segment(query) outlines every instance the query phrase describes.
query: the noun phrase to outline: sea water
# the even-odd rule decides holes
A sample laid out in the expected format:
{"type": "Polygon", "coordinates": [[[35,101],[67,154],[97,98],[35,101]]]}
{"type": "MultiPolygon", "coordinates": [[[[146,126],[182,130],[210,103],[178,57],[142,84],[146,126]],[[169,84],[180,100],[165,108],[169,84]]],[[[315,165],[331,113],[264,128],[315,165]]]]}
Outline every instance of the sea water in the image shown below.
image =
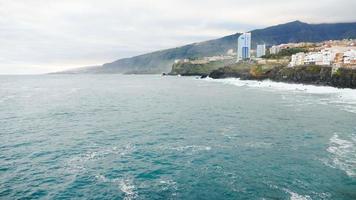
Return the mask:
{"type": "Polygon", "coordinates": [[[346,199],[356,199],[356,90],[270,82],[242,81],[238,79],[204,80],[188,77],[165,77],[149,75],[45,75],[41,76],[0,76],[0,199],[230,199],[346,199]]]}

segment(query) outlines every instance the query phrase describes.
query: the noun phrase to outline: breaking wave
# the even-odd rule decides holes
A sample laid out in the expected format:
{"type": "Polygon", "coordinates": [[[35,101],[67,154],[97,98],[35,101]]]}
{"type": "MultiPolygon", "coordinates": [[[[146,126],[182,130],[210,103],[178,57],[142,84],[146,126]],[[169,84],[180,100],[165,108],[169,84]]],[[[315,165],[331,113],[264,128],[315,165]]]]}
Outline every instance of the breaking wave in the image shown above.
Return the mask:
{"type": "Polygon", "coordinates": [[[73,157],[66,162],[66,167],[70,172],[75,173],[81,172],[85,170],[87,165],[91,162],[95,162],[96,161],[112,155],[123,156],[131,152],[132,152],[133,148],[131,145],[127,145],[124,147],[120,148],[116,147],[108,148],[104,148],[93,151],[90,151],[80,155],[73,157]]]}
{"type": "Polygon", "coordinates": [[[111,179],[106,177],[102,175],[99,175],[95,176],[97,180],[101,181],[101,182],[117,184],[120,190],[123,192],[124,196],[123,200],[129,200],[136,199],[138,198],[138,194],[135,187],[134,182],[132,178],[118,179],[119,178],[111,179]]]}
{"type": "Polygon", "coordinates": [[[329,94],[331,93],[346,94],[346,97],[356,99],[356,94],[355,90],[346,88],[347,89],[341,89],[333,87],[327,86],[320,86],[300,84],[292,83],[276,82],[269,80],[260,81],[254,80],[241,80],[238,78],[215,79],[209,78],[205,78],[207,79],[202,79],[204,80],[214,82],[219,82],[225,84],[229,84],[241,87],[246,86],[246,87],[263,88],[268,88],[276,90],[292,91],[303,92],[318,94],[329,94]]]}
{"type": "MultiPolygon", "coordinates": [[[[312,200],[311,196],[307,195],[302,195],[292,191],[289,189],[285,188],[281,188],[275,185],[268,184],[269,186],[269,187],[280,190],[284,192],[290,196],[290,200],[312,200]]],[[[320,195],[320,194],[314,192],[310,192],[313,193],[318,196],[324,196],[325,198],[325,195],[323,194],[320,195]]]]}
{"type": "Polygon", "coordinates": [[[136,191],[135,190],[135,185],[133,183],[132,179],[123,179],[125,180],[121,180],[119,184],[120,189],[125,195],[124,200],[130,200],[138,198],[136,197],[138,196],[136,191]]]}
{"type": "Polygon", "coordinates": [[[311,200],[311,197],[308,195],[301,195],[286,189],[285,190],[290,196],[290,200],[311,200]]]}
{"type": "Polygon", "coordinates": [[[190,152],[194,153],[192,152],[205,151],[210,151],[211,149],[211,147],[209,146],[192,145],[191,145],[187,145],[189,146],[183,146],[173,147],[169,149],[174,150],[182,152],[190,152]]]}
{"type": "Polygon", "coordinates": [[[348,176],[355,177],[356,175],[356,135],[352,134],[350,138],[346,139],[347,138],[341,138],[338,134],[334,134],[330,139],[329,142],[329,146],[326,150],[331,154],[330,159],[326,164],[330,165],[329,166],[343,170],[348,176]]]}
{"type": "Polygon", "coordinates": [[[343,89],[327,86],[320,86],[310,85],[291,83],[275,82],[270,80],[259,81],[255,80],[241,80],[237,78],[215,79],[210,78],[206,78],[205,81],[214,82],[242,87],[257,88],[273,91],[286,91],[298,93],[315,94],[325,94],[329,95],[327,101],[341,107],[342,110],[353,113],[356,113],[356,90],[347,88],[343,89]]]}

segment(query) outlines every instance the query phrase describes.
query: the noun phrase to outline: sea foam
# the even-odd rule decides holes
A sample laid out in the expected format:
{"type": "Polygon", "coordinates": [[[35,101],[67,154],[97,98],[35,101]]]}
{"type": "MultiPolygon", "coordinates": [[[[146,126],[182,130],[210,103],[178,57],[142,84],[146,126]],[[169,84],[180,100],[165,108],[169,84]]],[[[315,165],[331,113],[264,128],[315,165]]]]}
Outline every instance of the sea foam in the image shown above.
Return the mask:
{"type": "Polygon", "coordinates": [[[356,100],[356,92],[355,90],[346,88],[347,89],[341,89],[333,87],[327,86],[320,86],[300,84],[292,83],[276,82],[269,80],[260,81],[254,80],[241,80],[238,78],[215,79],[210,78],[205,78],[207,79],[202,79],[204,80],[214,82],[219,82],[225,84],[229,84],[242,87],[242,86],[258,88],[269,88],[273,90],[294,91],[299,92],[303,92],[317,94],[333,94],[335,93],[340,94],[344,94],[346,98],[351,98],[355,100],[356,100]]]}
{"type": "Polygon", "coordinates": [[[96,175],[95,177],[98,181],[108,183],[117,184],[119,188],[122,192],[124,196],[123,200],[129,200],[136,199],[138,196],[138,192],[137,194],[136,188],[134,184],[133,178],[129,178],[119,179],[118,178],[112,179],[108,178],[103,175],[96,175]]]}
{"type": "Polygon", "coordinates": [[[127,144],[127,145],[120,148],[116,147],[106,148],[101,148],[90,151],[87,152],[83,154],[77,155],[69,159],[66,163],[66,170],[67,168],[69,172],[76,174],[85,171],[88,164],[92,163],[90,162],[95,162],[99,160],[104,159],[110,156],[124,156],[132,152],[134,147],[130,144],[127,144]]]}
{"type": "Polygon", "coordinates": [[[294,192],[288,191],[288,192],[290,195],[290,200],[311,200],[310,196],[306,195],[306,196],[301,195],[294,192]]]}
{"type": "Polygon", "coordinates": [[[342,138],[337,134],[336,133],[330,138],[329,142],[329,146],[327,150],[330,154],[330,161],[325,164],[327,164],[332,167],[340,169],[344,171],[347,175],[351,177],[355,177],[356,175],[356,135],[352,134],[350,138],[342,138]]]}
{"type": "Polygon", "coordinates": [[[138,196],[137,192],[135,190],[135,185],[133,183],[132,179],[123,179],[122,181],[121,179],[119,186],[120,186],[120,190],[125,194],[124,200],[129,200],[136,199],[138,196]]]}
{"type": "Polygon", "coordinates": [[[353,113],[356,113],[356,90],[347,88],[344,89],[327,86],[320,86],[300,84],[290,83],[276,82],[269,80],[260,81],[254,80],[241,80],[238,78],[214,79],[210,78],[206,78],[205,81],[214,82],[242,87],[261,89],[268,91],[284,91],[291,92],[299,94],[317,94],[324,95],[322,94],[328,95],[328,98],[322,100],[338,105],[342,110],[353,113]]]}

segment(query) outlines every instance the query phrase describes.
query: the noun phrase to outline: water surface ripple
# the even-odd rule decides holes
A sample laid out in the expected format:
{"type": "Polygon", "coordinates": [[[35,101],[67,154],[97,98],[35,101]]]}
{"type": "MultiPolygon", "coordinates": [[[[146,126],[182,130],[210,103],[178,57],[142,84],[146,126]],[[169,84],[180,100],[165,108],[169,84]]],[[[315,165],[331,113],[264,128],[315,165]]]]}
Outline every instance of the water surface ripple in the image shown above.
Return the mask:
{"type": "Polygon", "coordinates": [[[236,79],[218,80],[203,80],[181,77],[103,75],[47,75],[43,76],[0,76],[0,199],[229,199],[336,199],[345,200],[356,199],[356,91],[311,86],[289,85],[267,82],[241,81],[236,79]]]}

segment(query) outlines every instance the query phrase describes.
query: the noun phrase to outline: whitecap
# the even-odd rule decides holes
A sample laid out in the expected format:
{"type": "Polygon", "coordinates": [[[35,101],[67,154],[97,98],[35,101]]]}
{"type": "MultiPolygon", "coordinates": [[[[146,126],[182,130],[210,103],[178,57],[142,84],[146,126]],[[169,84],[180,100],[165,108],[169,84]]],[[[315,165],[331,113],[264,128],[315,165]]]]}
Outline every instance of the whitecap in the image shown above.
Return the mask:
{"type": "Polygon", "coordinates": [[[97,161],[98,160],[106,158],[106,157],[115,155],[118,156],[123,156],[133,151],[134,147],[129,144],[121,148],[115,147],[98,149],[86,152],[86,153],[78,155],[67,160],[66,164],[66,168],[72,173],[77,173],[86,170],[88,163],[97,161]]]}
{"type": "Polygon", "coordinates": [[[108,178],[103,175],[96,175],[95,178],[99,181],[107,183],[111,183],[117,185],[118,185],[119,189],[124,193],[124,200],[129,200],[136,199],[138,196],[134,182],[132,178],[118,179],[119,178],[112,179],[108,178]]]}
{"type": "Polygon", "coordinates": [[[313,196],[320,197],[320,199],[328,199],[330,198],[330,194],[326,193],[318,193],[314,191],[309,191],[310,195],[305,194],[304,195],[300,194],[297,193],[289,189],[285,188],[281,188],[275,185],[267,183],[269,187],[283,191],[289,195],[290,200],[312,200],[311,194],[313,196]]]}
{"type": "Polygon", "coordinates": [[[242,80],[238,78],[215,79],[209,78],[205,78],[207,79],[201,79],[203,80],[213,82],[217,82],[225,84],[229,84],[237,86],[245,86],[257,88],[269,88],[275,90],[291,91],[318,94],[331,94],[336,93],[341,94],[347,98],[351,98],[355,100],[356,98],[356,91],[353,89],[347,89],[349,88],[342,89],[329,86],[323,86],[309,85],[293,83],[275,82],[276,81],[266,80],[261,81],[253,80],[242,80]]]}
{"type": "Polygon", "coordinates": [[[138,195],[135,189],[135,185],[133,184],[133,180],[131,179],[124,179],[120,181],[119,186],[120,189],[124,194],[125,195],[124,200],[130,200],[135,199],[139,196],[138,195]]]}
{"type": "MultiPolygon", "coordinates": [[[[215,79],[209,78],[201,79],[206,81],[238,86],[239,87],[246,87],[266,90],[271,91],[286,91],[296,93],[305,94],[309,94],[328,95],[326,99],[322,98],[323,101],[319,101],[317,102],[324,105],[328,103],[336,105],[345,111],[352,113],[356,113],[356,90],[354,89],[344,88],[344,89],[327,86],[306,85],[302,84],[290,83],[276,82],[269,80],[260,81],[254,80],[241,80],[237,78],[215,79]]],[[[286,99],[286,96],[282,96],[283,99],[286,99]]]]}
{"type": "MultiPolygon", "coordinates": [[[[161,189],[164,191],[172,189],[174,191],[177,191],[178,190],[177,183],[174,181],[170,179],[161,179],[159,182],[160,186],[161,184],[161,189]]],[[[173,194],[173,196],[177,193],[173,192],[172,196],[173,194]]]]}
{"type": "Polygon", "coordinates": [[[289,190],[284,190],[290,194],[290,200],[311,200],[311,197],[308,195],[301,195],[296,193],[289,190]]]}
{"type": "Polygon", "coordinates": [[[356,135],[352,134],[349,138],[341,138],[336,132],[330,139],[328,148],[326,149],[330,154],[330,159],[324,163],[331,167],[337,168],[344,171],[347,175],[351,177],[355,177],[356,175],[356,135]]]}
{"type": "Polygon", "coordinates": [[[244,146],[252,148],[271,148],[273,145],[273,143],[263,142],[248,142],[241,145],[244,146]]]}
{"type": "Polygon", "coordinates": [[[212,148],[209,146],[192,145],[191,145],[187,145],[189,146],[185,146],[173,147],[171,148],[172,150],[181,151],[195,152],[200,151],[210,151],[212,148]]]}

